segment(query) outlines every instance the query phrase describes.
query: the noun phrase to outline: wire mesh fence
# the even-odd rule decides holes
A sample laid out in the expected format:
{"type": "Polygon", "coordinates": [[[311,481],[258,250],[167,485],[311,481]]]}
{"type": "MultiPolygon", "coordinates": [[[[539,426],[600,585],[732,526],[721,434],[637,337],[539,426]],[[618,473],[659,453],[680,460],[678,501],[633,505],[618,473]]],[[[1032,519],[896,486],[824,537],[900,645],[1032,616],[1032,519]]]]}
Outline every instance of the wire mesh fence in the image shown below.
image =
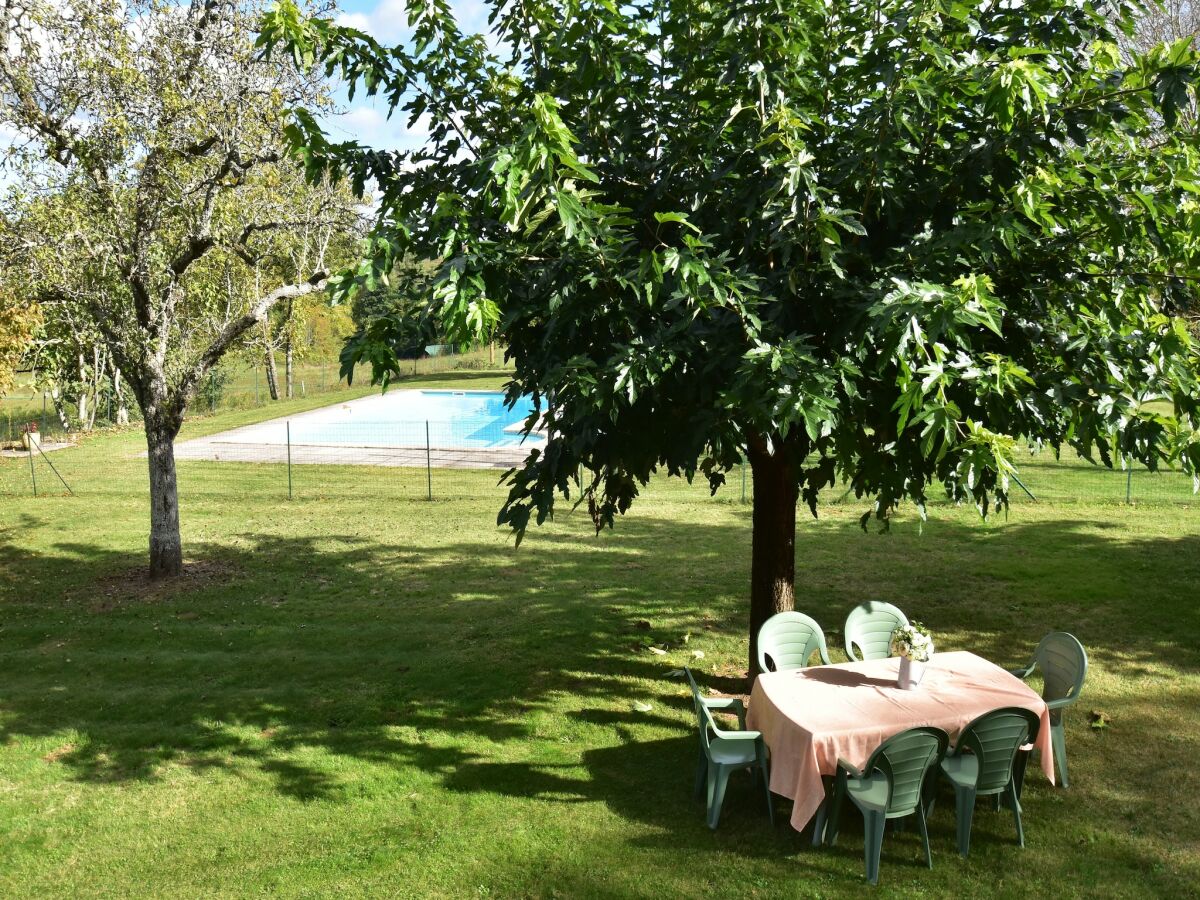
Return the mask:
{"type": "MultiPolygon", "coordinates": [[[[507,490],[500,482],[504,473],[521,462],[544,438],[519,434],[519,425],[502,423],[492,418],[409,421],[334,423],[303,416],[267,421],[177,443],[176,456],[181,503],[194,499],[287,499],[309,501],[353,496],[405,500],[440,500],[493,497],[499,504],[507,490]]],[[[71,494],[83,501],[148,492],[146,450],[140,429],[135,426],[101,440],[4,451],[0,458],[0,496],[23,497],[71,494]]],[[[1124,470],[1104,468],[1075,457],[1058,459],[1043,453],[1024,459],[1010,494],[1013,504],[1171,504],[1200,509],[1191,476],[1175,471],[1151,472],[1135,464],[1124,470]]],[[[754,479],[748,464],[727,472],[725,485],[713,496],[702,477],[693,482],[656,476],[642,490],[643,500],[653,503],[692,502],[750,503],[754,479]]],[[[821,504],[865,503],[847,490],[836,487],[824,492],[821,504]]]]}

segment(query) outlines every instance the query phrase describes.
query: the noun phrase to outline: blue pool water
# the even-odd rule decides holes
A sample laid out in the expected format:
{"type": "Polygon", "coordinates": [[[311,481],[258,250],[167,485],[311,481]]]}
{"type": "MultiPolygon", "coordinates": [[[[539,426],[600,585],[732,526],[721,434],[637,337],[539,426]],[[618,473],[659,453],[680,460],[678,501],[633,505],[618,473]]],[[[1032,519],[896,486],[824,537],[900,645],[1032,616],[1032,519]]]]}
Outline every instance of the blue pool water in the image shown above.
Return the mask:
{"type": "Polygon", "coordinates": [[[518,431],[534,407],[530,398],[520,398],[513,408],[507,408],[502,392],[480,391],[429,391],[399,390],[325,409],[291,420],[291,442],[299,444],[330,444],[334,445],[424,447],[427,439],[433,447],[478,449],[527,446],[545,442],[540,435],[522,436],[518,431]]]}

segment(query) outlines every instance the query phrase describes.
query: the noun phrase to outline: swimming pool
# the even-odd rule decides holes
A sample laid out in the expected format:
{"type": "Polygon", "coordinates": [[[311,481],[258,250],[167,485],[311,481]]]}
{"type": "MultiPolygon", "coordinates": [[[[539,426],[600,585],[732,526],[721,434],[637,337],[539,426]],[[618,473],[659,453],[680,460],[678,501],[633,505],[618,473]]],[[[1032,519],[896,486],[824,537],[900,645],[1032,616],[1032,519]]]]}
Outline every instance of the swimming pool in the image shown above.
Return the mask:
{"type": "MultiPolygon", "coordinates": [[[[290,440],[291,444],[372,447],[425,447],[480,449],[514,448],[544,443],[544,436],[535,434],[525,437],[520,432],[534,405],[529,398],[520,398],[513,408],[506,407],[504,393],[492,391],[395,390],[386,393],[316,410],[290,419],[290,440]]],[[[287,433],[277,434],[279,423],[264,423],[239,432],[239,441],[275,442],[288,440],[287,433]]]]}

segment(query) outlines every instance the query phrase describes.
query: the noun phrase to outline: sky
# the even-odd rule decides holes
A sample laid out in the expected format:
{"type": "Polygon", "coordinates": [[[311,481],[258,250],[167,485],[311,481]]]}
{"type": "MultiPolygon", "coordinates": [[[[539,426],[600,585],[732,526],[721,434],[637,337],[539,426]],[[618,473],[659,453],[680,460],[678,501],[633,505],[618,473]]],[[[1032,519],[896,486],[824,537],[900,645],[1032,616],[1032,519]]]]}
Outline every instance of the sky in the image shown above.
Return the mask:
{"type": "MultiPolygon", "coordinates": [[[[411,149],[421,146],[426,140],[426,132],[420,122],[409,128],[402,113],[388,121],[386,104],[358,95],[351,103],[343,90],[335,94],[345,111],[341,116],[326,118],[324,125],[331,138],[337,140],[353,140],[380,149],[411,149]]],[[[403,43],[407,35],[405,8],[407,0],[340,0],[341,11],[337,18],[338,23],[350,26],[368,33],[385,44],[403,43]]],[[[487,8],[478,0],[453,0],[452,5],[464,31],[486,32],[487,8]]]]}

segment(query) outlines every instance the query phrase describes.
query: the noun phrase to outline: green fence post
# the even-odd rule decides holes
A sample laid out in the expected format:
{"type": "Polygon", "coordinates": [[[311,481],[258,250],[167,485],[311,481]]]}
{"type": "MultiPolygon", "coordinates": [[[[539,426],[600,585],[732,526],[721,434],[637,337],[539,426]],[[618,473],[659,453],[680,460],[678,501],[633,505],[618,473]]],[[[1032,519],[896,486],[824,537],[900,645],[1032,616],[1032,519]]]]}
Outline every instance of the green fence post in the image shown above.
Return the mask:
{"type": "Polygon", "coordinates": [[[288,499],[293,500],[292,460],[290,438],[290,419],[286,424],[287,458],[288,492],[288,499]]]}
{"type": "Polygon", "coordinates": [[[34,450],[32,440],[29,440],[29,447],[28,449],[32,488],[34,497],[38,496],[34,463],[34,450]]]}
{"type": "Polygon", "coordinates": [[[427,499],[432,502],[431,457],[431,448],[429,420],[425,422],[426,430],[427,470],[427,499]]]}

